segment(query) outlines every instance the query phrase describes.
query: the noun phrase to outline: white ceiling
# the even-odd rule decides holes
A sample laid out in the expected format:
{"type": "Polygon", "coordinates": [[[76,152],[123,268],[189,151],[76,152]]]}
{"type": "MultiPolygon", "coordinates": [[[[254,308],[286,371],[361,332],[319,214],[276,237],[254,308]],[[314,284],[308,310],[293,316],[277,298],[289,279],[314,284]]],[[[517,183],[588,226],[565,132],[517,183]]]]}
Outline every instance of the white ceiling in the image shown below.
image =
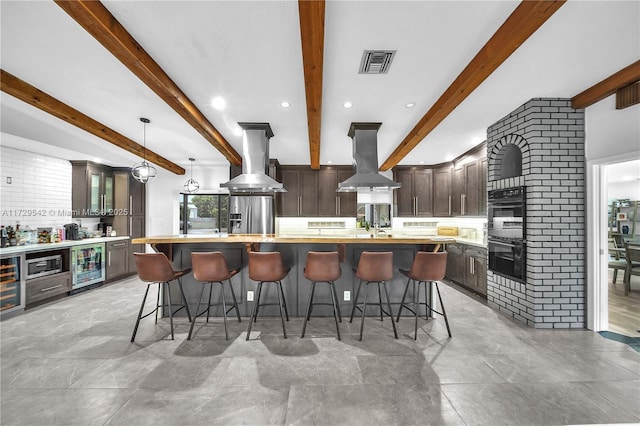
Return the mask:
{"type": "MultiPolygon", "coordinates": [[[[271,141],[271,156],[284,164],[310,164],[302,59],[297,1],[103,1],[106,7],[165,71],[239,153],[242,142],[235,123],[245,121],[269,122],[275,134],[271,141]],[[225,97],[228,106],[223,112],[212,108],[209,101],[217,96],[225,97]],[[293,105],[286,110],[279,105],[284,99],[293,105]]],[[[347,132],[351,121],[383,122],[378,138],[379,163],[384,161],[519,3],[514,1],[328,1],[326,7],[321,151],[320,163],[351,164],[351,147],[347,132]],[[397,54],[387,75],[358,75],[357,70],[364,49],[397,49],[397,54]],[[350,110],[341,106],[348,100],[354,104],[350,110]],[[403,106],[410,101],[417,105],[411,110],[403,106]]],[[[228,164],[224,157],[113,56],[52,1],[1,1],[1,68],[128,137],[142,144],[142,126],[138,117],[148,117],[147,148],[186,168],[193,156],[198,166],[228,164]]],[[[486,128],[534,96],[570,98],[639,59],[640,47],[640,1],[580,1],[568,1],[495,72],[399,164],[440,163],[465,152],[486,138],[486,128]]],[[[99,158],[108,165],[131,165],[139,160],[134,156],[4,93],[0,94],[1,132],[28,139],[4,138],[3,144],[37,150],[44,144],[64,148],[60,156],[75,152],[78,160],[99,158]]]]}

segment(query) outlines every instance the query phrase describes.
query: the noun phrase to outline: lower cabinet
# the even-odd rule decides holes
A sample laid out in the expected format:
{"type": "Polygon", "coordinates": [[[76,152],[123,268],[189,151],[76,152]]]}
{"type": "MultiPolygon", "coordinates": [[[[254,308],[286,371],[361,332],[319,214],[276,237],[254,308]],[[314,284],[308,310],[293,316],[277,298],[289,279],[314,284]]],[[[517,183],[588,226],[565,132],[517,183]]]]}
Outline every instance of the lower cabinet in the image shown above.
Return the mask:
{"type": "Polygon", "coordinates": [[[464,254],[465,270],[465,285],[469,288],[483,295],[487,295],[487,256],[486,249],[471,248],[467,247],[464,254]]]}
{"type": "Polygon", "coordinates": [[[446,278],[479,294],[486,296],[487,292],[487,254],[486,249],[462,244],[457,244],[446,247],[448,253],[446,278]]]}
{"type": "Polygon", "coordinates": [[[111,281],[129,274],[129,240],[119,240],[117,241],[107,242],[106,247],[106,274],[105,281],[111,281]]]}
{"type": "Polygon", "coordinates": [[[64,272],[27,280],[25,284],[26,288],[26,295],[25,302],[27,306],[32,303],[47,299],[57,295],[71,291],[72,287],[71,272],[64,272]]]}

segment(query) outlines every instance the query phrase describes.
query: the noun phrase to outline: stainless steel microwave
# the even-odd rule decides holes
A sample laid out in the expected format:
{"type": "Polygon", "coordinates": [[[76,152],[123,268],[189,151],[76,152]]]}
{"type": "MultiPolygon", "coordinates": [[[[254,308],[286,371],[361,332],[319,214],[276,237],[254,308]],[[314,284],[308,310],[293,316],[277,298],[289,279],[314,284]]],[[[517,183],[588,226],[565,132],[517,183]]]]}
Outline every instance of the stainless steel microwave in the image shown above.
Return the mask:
{"type": "Polygon", "coordinates": [[[62,256],[58,254],[49,256],[30,259],[26,259],[26,267],[27,273],[26,278],[30,279],[62,272],[62,256]]]}

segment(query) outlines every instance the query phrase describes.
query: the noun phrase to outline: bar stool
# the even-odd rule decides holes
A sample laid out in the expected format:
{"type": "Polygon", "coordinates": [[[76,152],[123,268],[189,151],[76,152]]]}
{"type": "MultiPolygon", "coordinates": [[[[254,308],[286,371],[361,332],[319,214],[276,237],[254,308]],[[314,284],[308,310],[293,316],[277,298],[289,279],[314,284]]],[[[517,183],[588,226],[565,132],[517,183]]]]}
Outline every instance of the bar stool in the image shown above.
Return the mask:
{"type": "Polygon", "coordinates": [[[309,251],[307,255],[306,264],[304,270],[304,276],[312,282],[312,286],[307,305],[307,312],[304,320],[301,338],[304,338],[306,330],[307,322],[310,318],[313,305],[332,305],[336,327],[338,340],[341,340],[338,320],[342,322],[335,286],[335,282],[341,275],[341,269],[339,263],[338,251],[328,252],[323,252],[309,251]],[[332,299],[332,303],[325,303],[313,302],[315,287],[317,282],[324,282],[329,284],[332,299]]]}
{"type": "Polygon", "coordinates": [[[417,339],[418,317],[419,306],[423,304],[427,310],[427,314],[433,312],[444,317],[449,337],[452,337],[448,320],[441,296],[438,286],[438,281],[440,281],[445,277],[447,260],[447,252],[428,252],[421,251],[417,252],[409,272],[400,268],[401,273],[408,277],[396,321],[399,322],[401,312],[404,307],[415,314],[415,331],[414,340],[417,339]],[[437,311],[430,306],[430,297],[427,296],[427,282],[434,283],[438,296],[440,305],[442,312],[437,311]],[[407,302],[413,305],[413,309],[409,308],[405,302],[406,297],[410,282],[413,282],[413,302],[407,302]],[[424,303],[420,303],[420,286],[422,283],[425,288],[425,299],[424,303]],[[416,281],[418,285],[416,290],[416,281]]]}
{"type": "Polygon", "coordinates": [[[205,313],[207,314],[206,322],[209,323],[209,315],[211,306],[217,306],[221,303],[212,304],[211,301],[213,284],[218,283],[221,287],[221,294],[225,335],[225,339],[228,340],[227,314],[235,308],[238,321],[241,322],[241,320],[235,293],[230,279],[240,271],[240,267],[231,271],[224,256],[220,251],[215,252],[210,252],[192,253],[192,266],[194,278],[202,283],[202,288],[196,311],[191,324],[187,340],[191,339],[193,329],[197,318],[205,313]],[[198,314],[202,298],[207,282],[209,285],[209,295],[207,308],[198,314]],[[234,303],[227,309],[224,291],[224,281],[228,281],[231,294],[234,303]]]}
{"type": "Polygon", "coordinates": [[[191,315],[182,286],[181,277],[189,273],[192,269],[187,269],[180,271],[173,270],[170,262],[164,253],[134,253],[138,276],[142,281],[147,283],[147,286],[130,342],[134,341],[138,328],[141,319],[157,312],[160,307],[168,306],[171,329],[171,338],[174,339],[173,315],[181,309],[185,307],[190,323],[191,321],[191,315]],[[152,284],[158,284],[158,295],[155,309],[147,314],[143,315],[144,308],[149,289],[152,284]],[[183,302],[177,310],[173,311],[173,305],[171,301],[170,281],[177,280],[179,289],[181,293],[183,302]],[[165,287],[167,304],[160,304],[160,297],[161,289],[164,284],[165,287]]]}
{"type": "Polygon", "coordinates": [[[276,305],[273,303],[260,303],[263,283],[271,283],[276,284],[276,292],[278,296],[278,303],[280,315],[282,323],[284,338],[287,339],[283,310],[288,322],[289,319],[286,302],[282,286],[281,280],[285,278],[289,272],[291,268],[285,268],[282,262],[281,254],[278,252],[249,252],[249,278],[258,282],[256,302],[249,322],[246,339],[249,340],[253,322],[256,322],[260,306],[276,305]]]}
{"type": "Polygon", "coordinates": [[[393,252],[370,252],[364,251],[361,255],[357,267],[354,271],[356,277],[360,280],[353,303],[350,319],[351,324],[354,314],[356,308],[362,312],[359,340],[361,341],[362,337],[367,301],[367,293],[368,285],[372,283],[377,283],[378,287],[379,303],[369,303],[380,306],[380,318],[383,319],[383,313],[391,317],[391,321],[394,333],[394,338],[398,338],[397,332],[390,303],[386,285],[386,281],[392,279],[393,275],[393,252]],[[380,288],[381,283],[384,289],[388,312],[384,312],[380,288]],[[365,283],[364,299],[362,304],[357,303],[361,287],[363,282],[365,283]]]}

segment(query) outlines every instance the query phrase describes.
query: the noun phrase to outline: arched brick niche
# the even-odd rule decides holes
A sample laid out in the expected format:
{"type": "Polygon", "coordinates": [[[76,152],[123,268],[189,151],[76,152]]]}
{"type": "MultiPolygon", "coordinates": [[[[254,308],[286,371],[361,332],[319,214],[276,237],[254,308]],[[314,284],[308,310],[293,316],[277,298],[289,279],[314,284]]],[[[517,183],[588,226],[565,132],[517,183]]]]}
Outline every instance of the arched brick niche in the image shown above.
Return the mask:
{"type": "Polygon", "coordinates": [[[494,181],[524,176],[530,174],[530,152],[528,143],[522,136],[515,134],[508,134],[503,137],[495,144],[488,157],[488,166],[489,164],[488,177],[488,181],[494,181]]]}

